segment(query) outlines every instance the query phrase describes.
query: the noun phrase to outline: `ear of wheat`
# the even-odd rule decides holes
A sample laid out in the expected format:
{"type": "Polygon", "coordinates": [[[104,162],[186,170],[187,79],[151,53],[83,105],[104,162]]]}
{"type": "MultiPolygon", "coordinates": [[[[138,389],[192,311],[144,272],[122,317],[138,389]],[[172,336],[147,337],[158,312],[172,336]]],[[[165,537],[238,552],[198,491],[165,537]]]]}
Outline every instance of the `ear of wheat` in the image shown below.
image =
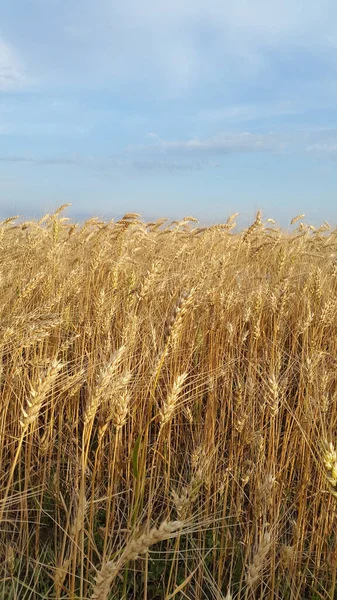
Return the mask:
{"type": "Polygon", "coordinates": [[[22,417],[20,421],[21,427],[25,430],[36,421],[43,403],[55,380],[59,372],[63,366],[61,361],[53,360],[47,369],[44,374],[40,375],[35,385],[35,387],[31,386],[29,397],[26,400],[26,405],[24,409],[22,406],[22,417]]]}
{"type": "Polygon", "coordinates": [[[337,498],[337,452],[332,442],[325,441],[323,445],[323,454],[322,458],[326,473],[326,478],[330,485],[331,494],[337,498]]]}
{"type": "Polygon", "coordinates": [[[263,572],[265,562],[271,546],[271,536],[269,531],[265,529],[262,534],[258,546],[251,562],[248,566],[246,576],[246,582],[248,587],[252,588],[259,580],[263,572]]]}
{"type": "Polygon", "coordinates": [[[107,600],[109,595],[110,589],[114,579],[120,571],[129,561],[133,561],[143,554],[145,554],[151,546],[161,541],[174,537],[181,530],[183,523],[179,521],[173,521],[169,522],[165,521],[157,528],[153,528],[148,534],[144,533],[140,537],[130,541],[119,559],[105,563],[97,574],[91,597],[92,600],[107,600]]]}
{"type": "Polygon", "coordinates": [[[93,420],[100,405],[104,400],[116,376],[116,372],[124,354],[126,346],[122,345],[115,353],[112,359],[100,369],[93,392],[91,394],[87,403],[84,416],[84,424],[87,425],[93,420]]]}
{"type": "Polygon", "coordinates": [[[160,411],[160,416],[161,428],[165,425],[170,421],[172,417],[180,394],[187,376],[187,371],[177,377],[173,384],[170,392],[163,402],[162,407],[160,411]]]}

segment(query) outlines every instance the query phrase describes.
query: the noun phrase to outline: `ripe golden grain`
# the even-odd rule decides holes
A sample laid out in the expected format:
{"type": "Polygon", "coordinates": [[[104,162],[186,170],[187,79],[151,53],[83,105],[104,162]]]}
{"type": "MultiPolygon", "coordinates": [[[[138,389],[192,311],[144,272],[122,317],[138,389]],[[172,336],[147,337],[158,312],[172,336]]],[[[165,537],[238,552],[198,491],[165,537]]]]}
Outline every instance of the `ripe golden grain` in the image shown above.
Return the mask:
{"type": "Polygon", "coordinates": [[[53,214],[18,225],[9,221],[0,225],[1,300],[0,339],[0,560],[1,593],[4,597],[33,599],[45,595],[56,600],[113,596],[130,600],[181,597],[202,600],[206,597],[242,600],[284,598],[335,597],[337,566],[333,544],[336,528],[337,468],[335,428],[337,420],[336,387],[337,348],[336,275],[337,231],[324,222],[320,227],[301,224],[293,231],[284,231],[258,213],[250,229],[235,233],[235,213],[218,225],[191,228],[196,220],[142,222],[137,213],[127,213],[117,222],[91,218],[84,224],[72,224],[61,217],[62,206],[53,214]],[[181,529],[164,525],[151,531],[150,523],[176,517],[190,526],[181,529]],[[149,546],[171,534],[175,539],[147,554],[149,546]],[[135,534],[135,523],[144,522],[146,534],[135,534]],[[135,568],[128,561],[142,555],[135,568]]]}

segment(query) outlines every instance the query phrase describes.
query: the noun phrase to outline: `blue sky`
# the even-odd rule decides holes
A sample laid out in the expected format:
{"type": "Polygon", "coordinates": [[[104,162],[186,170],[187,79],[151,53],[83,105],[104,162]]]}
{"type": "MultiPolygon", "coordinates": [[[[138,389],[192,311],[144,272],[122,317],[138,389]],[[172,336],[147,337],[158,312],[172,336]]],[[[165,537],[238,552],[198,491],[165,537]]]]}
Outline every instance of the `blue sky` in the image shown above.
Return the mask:
{"type": "Polygon", "coordinates": [[[135,210],[150,219],[162,216],[177,218],[192,214],[203,221],[223,221],[230,213],[239,211],[248,222],[259,208],[285,226],[294,215],[304,212],[309,223],[328,221],[335,226],[337,217],[337,5],[334,0],[307,1],[299,0],[207,0],[122,0],[4,0],[0,4],[0,216],[19,213],[25,216],[40,216],[65,202],[73,203],[69,214],[78,220],[95,214],[107,218],[135,210]]]}

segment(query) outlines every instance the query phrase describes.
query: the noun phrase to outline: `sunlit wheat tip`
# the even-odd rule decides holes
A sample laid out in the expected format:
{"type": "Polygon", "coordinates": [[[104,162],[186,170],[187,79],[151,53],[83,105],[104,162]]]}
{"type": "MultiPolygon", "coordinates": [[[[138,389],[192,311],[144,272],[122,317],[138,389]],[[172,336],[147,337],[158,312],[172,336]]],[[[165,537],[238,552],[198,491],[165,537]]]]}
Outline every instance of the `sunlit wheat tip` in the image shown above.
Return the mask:
{"type": "Polygon", "coordinates": [[[290,223],[292,225],[296,223],[298,221],[304,217],[305,217],[305,214],[300,214],[298,215],[293,218],[292,219],[290,223]]]}

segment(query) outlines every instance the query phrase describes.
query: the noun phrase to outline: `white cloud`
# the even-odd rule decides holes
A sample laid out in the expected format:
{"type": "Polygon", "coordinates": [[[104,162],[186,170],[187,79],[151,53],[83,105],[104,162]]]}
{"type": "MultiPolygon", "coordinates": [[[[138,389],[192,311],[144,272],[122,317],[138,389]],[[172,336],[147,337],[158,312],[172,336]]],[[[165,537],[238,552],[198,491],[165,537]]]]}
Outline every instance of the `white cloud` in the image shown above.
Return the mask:
{"type": "Polygon", "coordinates": [[[170,153],[180,152],[184,154],[217,154],[240,153],[250,152],[279,151],[285,149],[289,142],[286,136],[276,133],[256,134],[248,132],[241,132],[239,133],[220,133],[214,136],[207,138],[195,138],[187,140],[170,141],[160,140],[157,145],[157,147],[170,153]]]}
{"type": "Polygon", "coordinates": [[[0,91],[8,91],[22,87],[28,83],[28,78],[24,71],[21,63],[17,57],[14,51],[9,44],[0,38],[0,91]]]}
{"type": "Polygon", "coordinates": [[[107,176],[113,175],[116,170],[155,171],[166,171],[172,173],[178,173],[186,171],[195,171],[206,168],[216,168],[221,166],[220,158],[231,154],[282,153],[303,155],[310,153],[315,156],[328,159],[335,158],[337,154],[337,130],[329,129],[301,131],[284,134],[274,132],[257,134],[249,132],[227,133],[220,133],[212,137],[172,141],[167,141],[153,136],[153,143],[129,147],[123,152],[107,155],[65,154],[58,156],[0,155],[0,163],[23,163],[39,166],[79,167],[92,170],[107,176]]]}
{"type": "Polygon", "coordinates": [[[337,155],[337,135],[336,137],[336,142],[334,143],[318,143],[312,144],[307,146],[307,151],[310,153],[317,155],[324,155],[331,158],[335,158],[337,155]]]}
{"type": "Polygon", "coordinates": [[[276,117],[288,115],[294,115],[298,114],[302,111],[291,102],[284,101],[273,104],[264,104],[262,101],[259,105],[241,103],[234,105],[230,104],[222,108],[210,109],[205,109],[201,110],[196,114],[192,116],[192,120],[200,121],[208,123],[217,123],[225,121],[232,123],[236,123],[254,121],[262,119],[264,120],[272,117],[276,117]]]}
{"type": "Polygon", "coordinates": [[[170,165],[174,165],[177,171],[180,163],[182,169],[210,167],[219,167],[218,161],[220,157],[232,154],[248,154],[265,153],[274,154],[278,153],[304,155],[309,153],[322,158],[331,158],[337,156],[337,130],[332,128],[323,128],[310,130],[300,129],[283,133],[270,131],[272,132],[255,133],[247,131],[224,133],[219,133],[210,137],[196,137],[188,139],[172,140],[166,140],[159,137],[153,138],[153,143],[142,146],[133,146],[128,148],[128,156],[133,158],[133,166],[141,163],[137,157],[142,154],[145,158],[142,164],[148,168],[165,168],[170,169],[170,165]]]}

